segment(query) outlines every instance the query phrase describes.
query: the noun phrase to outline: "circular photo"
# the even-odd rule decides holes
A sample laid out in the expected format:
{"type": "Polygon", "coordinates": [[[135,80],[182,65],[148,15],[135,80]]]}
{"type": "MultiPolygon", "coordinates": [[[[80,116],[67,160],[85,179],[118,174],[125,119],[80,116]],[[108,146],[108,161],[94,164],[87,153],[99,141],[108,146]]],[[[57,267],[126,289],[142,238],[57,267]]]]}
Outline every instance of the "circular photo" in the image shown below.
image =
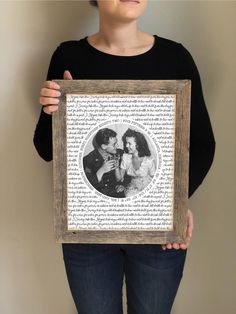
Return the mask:
{"type": "Polygon", "coordinates": [[[83,164],[84,172],[90,184],[99,192],[109,197],[118,198],[127,198],[136,195],[145,189],[152,180],[156,172],[157,167],[160,162],[156,147],[152,139],[140,128],[131,124],[118,123],[116,124],[111,124],[96,130],[89,139],[86,144],[83,153],[83,164]]]}

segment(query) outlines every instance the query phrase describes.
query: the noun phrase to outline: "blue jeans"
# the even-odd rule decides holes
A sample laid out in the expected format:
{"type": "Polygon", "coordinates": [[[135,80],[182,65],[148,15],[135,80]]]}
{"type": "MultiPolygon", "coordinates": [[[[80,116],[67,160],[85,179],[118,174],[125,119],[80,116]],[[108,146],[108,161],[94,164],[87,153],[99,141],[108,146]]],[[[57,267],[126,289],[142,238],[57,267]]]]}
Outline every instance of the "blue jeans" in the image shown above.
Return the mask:
{"type": "Polygon", "coordinates": [[[186,254],[186,250],[168,250],[164,251],[160,245],[104,244],[63,244],[63,252],[66,270],[69,284],[76,307],[79,314],[122,314],[122,288],[124,275],[125,275],[127,298],[128,314],[169,314],[182,277],[183,270],[186,254]]]}

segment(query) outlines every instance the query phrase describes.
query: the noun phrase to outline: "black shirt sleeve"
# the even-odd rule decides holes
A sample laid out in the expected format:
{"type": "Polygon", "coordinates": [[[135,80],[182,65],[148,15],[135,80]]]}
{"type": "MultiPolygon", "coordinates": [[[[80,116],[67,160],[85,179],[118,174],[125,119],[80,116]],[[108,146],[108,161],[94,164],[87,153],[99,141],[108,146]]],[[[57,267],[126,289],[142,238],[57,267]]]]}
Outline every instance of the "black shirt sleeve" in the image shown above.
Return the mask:
{"type": "MultiPolygon", "coordinates": [[[[42,109],[35,131],[33,141],[36,149],[39,155],[46,161],[52,161],[52,115],[45,113],[42,109]]],[[[47,80],[59,79],[63,79],[63,75],[65,68],[63,59],[63,55],[61,53],[61,47],[59,46],[55,51],[52,56],[49,67],[47,76],[47,80]]]]}
{"type": "Polygon", "coordinates": [[[206,107],[203,95],[200,77],[197,68],[193,59],[189,52],[180,44],[180,48],[179,65],[182,67],[178,70],[182,73],[182,79],[191,79],[192,83],[191,98],[190,142],[190,152],[189,175],[189,198],[202,182],[209,170],[213,161],[215,150],[215,141],[209,117],[206,107]]]}

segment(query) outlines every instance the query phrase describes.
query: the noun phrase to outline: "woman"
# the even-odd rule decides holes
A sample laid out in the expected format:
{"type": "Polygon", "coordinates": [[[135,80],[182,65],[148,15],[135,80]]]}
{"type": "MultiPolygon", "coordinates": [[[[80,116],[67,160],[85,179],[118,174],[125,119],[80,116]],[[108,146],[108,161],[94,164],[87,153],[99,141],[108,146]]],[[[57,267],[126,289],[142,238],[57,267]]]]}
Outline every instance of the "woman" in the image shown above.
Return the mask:
{"type": "MultiPolygon", "coordinates": [[[[34,142],[40,156],[48,161],[52,159],[52,145],[51,114],[57,110],[61,88],[52,79],[157,79],[192,79],[190,153],[189,195],[191,196],[204,179],[212,163],[215,145],[211,125],[204,101],[198,71],[190,54],[182,45],[155,35],[151,35],[137,28],[137,20],[144,10],[148,0],[112,0],[106,1],[98,0],[92,2],[98,6],[99,20],[99,29],[97,33],[79,40],[62,43],[53,54],[49,68],[47,80],[43,85],[40,95],[40,103],[43,107],[35,133],[34,142]]],[[[126,280],[128,314],[169,314],[182,276],[186,253],[186,249],[192,234],[193,223],[191,210],[188,214],[187,242],[185,244],[169,243],[163,246],[157,245],[63,244],[63,254],[70,288],[79,314],[122,314],[122,287],[124,272],[126,280]]]]}
{"type": "Polygon", "coordinates": [[[148,144],[143,134],[132,129],[128,129],[124,134],[122,138],[125,153],[123,154],[122,159],[120,166],[116,171],[116,176],[117,180],[123,182],[125,173],[132,177],[131,181],[127,187],[124,192],[126,197],[133,196],[145,189],[151,181],[155,173],[155,162],[151,154],[149,149],[148,144]]]}

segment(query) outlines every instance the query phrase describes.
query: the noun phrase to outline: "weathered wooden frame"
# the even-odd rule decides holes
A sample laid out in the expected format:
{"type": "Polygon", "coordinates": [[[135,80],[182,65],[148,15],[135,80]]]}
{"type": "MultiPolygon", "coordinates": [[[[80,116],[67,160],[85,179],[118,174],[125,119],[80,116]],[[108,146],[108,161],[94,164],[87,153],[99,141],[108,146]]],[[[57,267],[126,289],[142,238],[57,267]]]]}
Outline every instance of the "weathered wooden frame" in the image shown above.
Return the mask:
{"type": "Polygon", "coordinates": [[[57,242],[64,243],[109,243],[160,244],[170,242],[185,242],[186,218],[188,206],[188,180],[189,146],[190,111],[191,87],[191,81],[187,80],[81,80],[75,80],[71,81],[61,80],[55,80],[60,85],[62,94],[60,98],[59,108],[57,112],[53,114],[53,164],[54,186],[54,205],[55,219],[54,223],[57,242]],[[133,230],[80,230],[72,231],[67,229],[67,178],[66,167],[67,163],[66,140],[66,94],[157,94],[165,95],[172,94],[176,95],[175,136],[175,155],[174,178],[174,198],[173,231],[133,230]]]}

